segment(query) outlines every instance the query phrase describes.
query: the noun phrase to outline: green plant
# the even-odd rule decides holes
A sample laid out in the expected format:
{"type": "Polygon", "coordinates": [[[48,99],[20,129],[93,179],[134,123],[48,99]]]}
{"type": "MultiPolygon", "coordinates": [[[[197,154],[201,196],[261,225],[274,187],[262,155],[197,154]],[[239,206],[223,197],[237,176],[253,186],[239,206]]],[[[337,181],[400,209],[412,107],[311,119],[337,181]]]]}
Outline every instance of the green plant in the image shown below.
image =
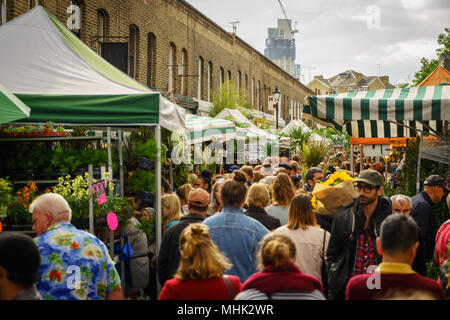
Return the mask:
{"type": "Polygon", "coordinates": [[[283,134],[283,135],[288,137],[292,140],[290,140],[291,144],[291,150],[292,152],[296,152],[298,150],[302,150],[303,146],[303,144],[309,140],[313,133],[313,131],[304,129],[301,126],[290,129],[287,134],[283,134]]]}
{"type": "Polygon", "coordinates": [[[156,215],[154,215],[149,219],[142,219],[140,222],[137,226],[137,228],[146,234],[148,239],[150,239],[154,237],[156,233],[156,215]]]}
{"type": "Polygon", "coordinates": [[[212,92],[212,100],[213,106],[209,112],[207,116],[214,117],[221,112],[224,108],[235,109],[239,107],[248,107],[248,100],[246,91],[244,89],[238,90],[232,80],[223,83],[222,86],[215,91],[212,92]]]}
{"type": "Polygon", "coordinates": [[[324,141],[318,141],[310,140],[307,142],[303,142],[303,144],[300,153],[302,160],[306,167],[310,168],[315,167],[321,163],[325,157],[332,149],[332,145],[324,141]]]}
{"type": "Polygon", "coordinates": [[[141,191],[149,191],[153,193],[155,192],[156,186],[155,174],[153,172],[144,170],[137,168],[128,180],[128,190],[134,193],[138,193],[141,191]]]}

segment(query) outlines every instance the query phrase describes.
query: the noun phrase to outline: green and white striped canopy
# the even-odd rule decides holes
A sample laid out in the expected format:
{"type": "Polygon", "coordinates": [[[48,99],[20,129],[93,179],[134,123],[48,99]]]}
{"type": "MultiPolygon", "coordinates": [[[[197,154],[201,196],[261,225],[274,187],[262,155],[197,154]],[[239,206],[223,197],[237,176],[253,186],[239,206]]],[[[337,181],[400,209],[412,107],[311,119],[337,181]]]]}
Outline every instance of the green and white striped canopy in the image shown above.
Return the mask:
{"type": "Polygon", "coordinates": [[[450,120],[450,86],[429,86],[427,87],[421,87],[389,89],[353,92],[342,94],[335,94],[309,97],[309,103],[310,109],[308,113],[317,118],[336,120],[391,120],[395,121],[434,120],[450,120]]]}
{"type": "Polygon", "coordinates": [[[170,130],[184,126],[184,110],[134,79],[113,66],[88,47],[49,12],[41,6],[38,6],[0,27],[0,83],[32,109],[31,116],[23,121],[32,122],[43,122],[52,121],[57,124],[127,125],[160,125],[170,130]]]}
{"type": "MultiPolygon", "coordinates": [[[[235,139],[236,135],[236,128],[235,124],[231,121],[227,120],[201,116],[197,115],[187,114],[185,116],[186,133],[190,144],[200,143],[214,139],[217,141],[226,141],[231,139],[235,139]]],[[[239,131],[239,136],[245,138],[245,132],[239,131]]]]}
{"type": "Polygon", "coordinates": [[[385,89],[373,91],[365,91],[309,97],[309,105],[305,105],[303,112],[306,117],[311,117],[332,125],[340,131],[345,127],[348,134],[353,137],[379,138],[384,137],[402,137],[417,136],[415,128],[419,132],[442,132],[442,120],[449,120],[450,114],[450,86],[430,86],[428,87],[420,87],[397,89],[385,89]]]}
{"type": "Polygon", "coordinates": [[[0,124],[6,123],[20,119],[22,119],[30,116],[30,108],[28,107],[13,94],[8,90],[0,84],[0,124]]]}

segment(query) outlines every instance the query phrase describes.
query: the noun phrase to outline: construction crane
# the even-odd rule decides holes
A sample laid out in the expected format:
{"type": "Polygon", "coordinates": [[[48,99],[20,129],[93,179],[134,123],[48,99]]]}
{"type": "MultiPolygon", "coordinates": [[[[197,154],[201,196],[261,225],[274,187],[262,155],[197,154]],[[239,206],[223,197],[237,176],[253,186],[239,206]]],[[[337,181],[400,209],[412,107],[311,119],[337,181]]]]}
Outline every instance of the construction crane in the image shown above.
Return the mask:
{"type": "MultiPolygon", "coordinates": [[[[280,5],[281,8],[283,13],[286,20],[290,20],[287,16],[286,12],[281,1],[282,0],[277,0],[280,5]]],[[[291,35],[295,35],[293,34],[298,33],[298,29],[296,29],[297,23],[297,21],[295,21],[295,25],[293,29],[292,29],[290,25],[289,26],[291,35]]]]}

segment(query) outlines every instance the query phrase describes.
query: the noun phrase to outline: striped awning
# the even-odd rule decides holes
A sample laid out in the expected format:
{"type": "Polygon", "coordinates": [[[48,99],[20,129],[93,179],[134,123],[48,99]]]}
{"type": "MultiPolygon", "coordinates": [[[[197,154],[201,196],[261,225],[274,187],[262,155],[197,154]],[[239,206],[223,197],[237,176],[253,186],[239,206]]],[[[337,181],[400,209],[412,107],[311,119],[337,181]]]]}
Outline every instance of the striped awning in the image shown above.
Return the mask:
{"type": "Polygon", "coordinates": [[[342,94],[335,94],[309,97],[309,108],[305,108],[304,113],[310,113],[314,118],[334,120],[391,120],[395,121],[434,120],[450,120],[450,86],[428,86],[422,87],[387,89],[353,92],[342,94]]]}
{"type": "Polygon", "coordinates": [[[236,128],[235,124],[231,121],[227,120],[200,116],[198,115],[186,114],[185,119],[186,131],[188,139],[191,144],[199,143],[207,141],[211,141],[213,139],[217,141],[220,140],[224,141],[236,138],[236,128]]]}
{"type": "Polygon", "coordinates": [[[306,118],[312,118],[333,126],[340,131],[345,127],[348,134],[353,137],[379,138],[398,137],[412,137],[422,133],[442,133],[443,120],[449,120],[450,114],[450,86],[431,86],[429,87],[421,87],[397,89],[385,89],[373,91],[364,91],[341,94],[309,97],[309,105],[305,106],[303,111],[306,118]]]}

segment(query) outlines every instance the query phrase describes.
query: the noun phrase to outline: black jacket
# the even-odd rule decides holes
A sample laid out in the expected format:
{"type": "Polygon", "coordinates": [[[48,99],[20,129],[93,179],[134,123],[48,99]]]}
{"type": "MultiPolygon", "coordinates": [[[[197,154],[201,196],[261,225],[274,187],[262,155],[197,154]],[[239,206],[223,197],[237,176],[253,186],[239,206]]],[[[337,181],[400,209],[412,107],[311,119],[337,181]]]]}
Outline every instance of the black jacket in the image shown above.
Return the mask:
{"type": "Polygon", "coordinates": [[[179,247],[179,238],[181,233],[189,224],[196,223],[201,223],[205,218],[199,214],[191,213],[181,218],[180,222],[179,222],[168,229],[164,232],[157,261],[157,269],[159,281],[162,287],[166,281],[172,278],[178,268],[180,258],[179,247]]]}
{"type": "MultiPolygon", "coordinates": [[[[363,209],[358,199],[340,209],[333,220],[331,231],[331,235],[327,252],[327,266],[328,276],[329,300],[341,299],[345,299],[345,293],[346,285],[349,279],[354,262],[356,250],[356,242],[360,235],[364,230],[366,219],[363,209]]],[[[369,232],[373,239],[379,236],[381,224],[386,217],[392,213],[391,200],[385,197],[380,197],[376,208],[372,215],[372,223],[369,227],[369,232]]],[[[376,253],[378,261],[381,261],[381,257],[376,253]]]]}
{"type": "Polygon", "coordinates": [[[336,213],[330,214],[325,214],[315,213],[316,220],[319,226],[323,229],[331,233],[331,229],[332,223],[336,213]]]}
{"type": "Polygon", "coordinates": [[[422,232],[423,240],[423,253],[425,261],[430,261],[433,257],[434,250],[435,244],[435,238],[437,230],[435,224],[435,216],[433,210],[433,203],[431,199],[425,191],[423,191],[416,195],[411,198],[412,204],[411,212],[410,216],[414,218],[422,232]]]}
{"type": "Polygon", "coordinates": [[[257,220],[264,225],[267,229],[271,231],[281,226],[280,220],[276,218],[269,215],[264,209],[256,207],[249,207],[245,212],[246,215],[253,218],[257,220]]]}

